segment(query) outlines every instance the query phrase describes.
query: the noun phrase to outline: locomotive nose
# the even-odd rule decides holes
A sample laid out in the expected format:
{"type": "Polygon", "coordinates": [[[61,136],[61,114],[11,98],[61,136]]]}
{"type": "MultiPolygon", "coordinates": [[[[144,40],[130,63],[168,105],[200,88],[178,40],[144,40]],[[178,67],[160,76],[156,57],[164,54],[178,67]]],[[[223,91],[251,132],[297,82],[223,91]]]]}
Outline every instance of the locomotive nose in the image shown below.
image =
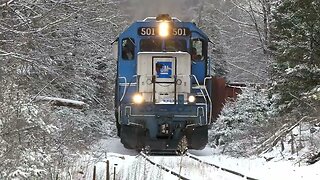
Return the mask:
{"type": "Polygon", "coordinates": [[[151,150],[176,150],[180,142],[185,138],[188,148],[199,149],[203,148],[208,141],[207,126],[210,122],[212,105],[211,100],[211,90],[206,89],[212,85],[207,85],[206,81],[209,76],[207,68],[209,64],[207,54],[208,37],[193,23],[189,22],[183,22],[175,17],[171,17],[167,14],[162,14],[157,17],[149,17],[141,21],[137,21],[126,29],[118,38],[119,42],[117,46],[117,76],[115,92],[116,125],[122,142],[126,148],[137,149],[143,149],[146,147],[151,150]]]}

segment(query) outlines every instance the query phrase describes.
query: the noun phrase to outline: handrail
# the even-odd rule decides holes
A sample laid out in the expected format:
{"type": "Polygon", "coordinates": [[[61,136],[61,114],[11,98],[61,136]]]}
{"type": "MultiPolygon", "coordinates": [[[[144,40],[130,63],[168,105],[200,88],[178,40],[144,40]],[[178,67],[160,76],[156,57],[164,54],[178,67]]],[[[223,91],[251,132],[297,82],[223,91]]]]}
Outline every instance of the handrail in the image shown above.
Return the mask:
{"type": "MultiPolygon", "coordinates": [[[[119,79],[124,79],[125,83],[125,84],[122,97],[120,98],[120,102],[122,102],[123,98],[124,98],[127,86],[127,81],[126,77],[119,77],[119,79]]],[[[120,82],[119,83],[120,85],[120,82]]]]}
{"type": "MultiPolygon", "coordinates": [[[[156,17],[148,17],[143,20],[144,22],[147,21],[156,21],[156,17]]],[[[172,17],[171,19],[177,21],[177,22],[181,22],[181,20],[176,17],[172,17]]]]}
{"type": "MultiPolygon", "coordinates": [[[[212,79],[211,75],[210,77],[205,77],[204,80],[204,88],[200,88],[201,93],[204,98],[206,104],[208,104],[208,100],[207,100],[206,96],[208,96],[209,102],[209,107],[210,108],[206,107],[208,112],[209,109],[209,121],[211,124],[212,112],[212,101],[206,86],[206,81],[210,79],[212,79]]],[[[125,82],[123,83],[125,84],[122,97],[120,98],[120,102],[122,101],[126,94],[126,92],[128,88],[132,82],[128,83],[130,84],[128,85],[126,77],[119,77],[119,79],[124,79],[125,82]]],[[[196,76],[192,74],[190,77],[194,78],[198,86],[201,87],[201,86],[196,76]]],[[[206,114],[206,124],[208,124],[208,120],[207,113],[206,114]]],[[[133,78],[138,77],[138,75],[134,75],[133,78]]],[[[137,79],[137,84],[139,83],[139,79],[137,79]]],[[[180,76],[185,76],[183,75],[177,75],[180,76]]]]}
{"type": "Polygon", "coordinates": [[[210,111],[209,116],[210,122],[211,124],[212,112],[213,107],[212,102],[211,97],[210,97],[206,87],[206,80],[208,80],[212,79],[212,76],[208,76],[210,77],[205,77],[204,82],[204,84],[205,90],[209,98],[209,105],[210,111]]]}
{"type": "MultiPolygon", "coordinates": [[[[190,75],[175,75],[175,77],[173,78],[175,78],[173,83],[175,87],[174,94],[173,99],[174,97],[173,104],[176,104],[177,102],[177,88],[176,90],[177,86],[177,81],[179,78],[180,77],[188,77],[190,80],[191,82],[191,78],[190,75]]],[[[153,86],[152,97],[153,101],[155,101],[155,84],[159,83],[163,83],[161,82],[157,82],[154,80],[152,80],[152,78],[156,78],[155,77],[154,75],[140,75],[138,76],[147,77],[151,77],[151,80],[153,86]]],[[[158,103],[156,104],[160,104],[162,103],[158,103]]]]}
{"type": "Polygon", "coordinates": [[[137,77],[137,75],[133,75],[132,78],[131,83],[130,81],[128,86],[127,83],[128,85],[126,77],[119,77],[119,79],[124,79],[125,80],[125,84],[123,94],[121,98],[120,97],[120,101],[121,103],[127,91],[127,87],[130,87],[133,80],[133,79],[137,77]]]}
{"type": "MultiPolygon", "coordinates": [[[[194,78],[198,86],[200,87],[200,83],[199,82],[196,76],[192,74],[193,75],[189,75],[194,78]]],[[[202,89],[200,88],[200,90],[205,100],[205,101],[207,105],[207,100],[204,93],[202,89]]],[[[206,115],[206,124],[208,124],[207,119],[207,112],[206,115]]],[[[209,111],[211,112],[210,108],[209,111]]],[[[208,97],[209,97],[209,96],[207,93],[208,97]]],[[[206,90],[206,87],[205,88],[206,90]]],[[[208,108],[207,109],[208,111],[208,108]]]]}

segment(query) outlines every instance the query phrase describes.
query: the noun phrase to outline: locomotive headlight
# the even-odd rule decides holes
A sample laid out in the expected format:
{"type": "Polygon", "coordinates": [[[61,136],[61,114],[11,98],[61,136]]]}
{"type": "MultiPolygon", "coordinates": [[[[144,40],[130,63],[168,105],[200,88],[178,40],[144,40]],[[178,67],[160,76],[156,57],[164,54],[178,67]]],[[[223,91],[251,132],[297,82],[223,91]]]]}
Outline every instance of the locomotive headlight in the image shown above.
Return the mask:
{"type": "Polygon", "coordinates": [[[196,99],[195,96],[191,95],[188,97],[189,104],[190,103],[194,103],[196,99]]]}
{"type": "Polygon", "coordinates": [[[132,99],[135,104],[141,104],[144,100],[143,96],[140,94],[135,94],[132,99]]]}
{"type": "Polygon", "coordinates": [[[161,37],[165,37],[169,36],[170,25],[169,22],[160,22],[159,27],[159,34],[161,37]]]}

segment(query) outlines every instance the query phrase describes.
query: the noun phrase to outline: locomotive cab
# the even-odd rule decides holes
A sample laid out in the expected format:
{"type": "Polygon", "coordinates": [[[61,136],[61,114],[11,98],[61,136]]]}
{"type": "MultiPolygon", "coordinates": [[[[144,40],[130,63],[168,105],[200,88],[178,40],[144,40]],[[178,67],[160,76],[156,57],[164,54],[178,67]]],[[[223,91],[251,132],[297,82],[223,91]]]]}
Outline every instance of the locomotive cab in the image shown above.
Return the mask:
{"type": "Polygon", "coordinates": [[[126,148],[135,149],[139,150],[147,147],[152,150],[176,150],[183,138],[188,141],[184,145],[190,149],[203,149],[207,143],[208,135],[208,127],[212,121],[212,107],[210,89],[211,87],[209,79],[211,78],[207,70],[209,62],[207,56],[207,48],[208,38],[194,23],[184,22],[166,15],[161,15],[155,18],[147,18],[142,21],[138,21],[134,23],[119,36],[117,59],[117,74],[115,96],[115,110],[118,132],[122,142],[126,148]]]}

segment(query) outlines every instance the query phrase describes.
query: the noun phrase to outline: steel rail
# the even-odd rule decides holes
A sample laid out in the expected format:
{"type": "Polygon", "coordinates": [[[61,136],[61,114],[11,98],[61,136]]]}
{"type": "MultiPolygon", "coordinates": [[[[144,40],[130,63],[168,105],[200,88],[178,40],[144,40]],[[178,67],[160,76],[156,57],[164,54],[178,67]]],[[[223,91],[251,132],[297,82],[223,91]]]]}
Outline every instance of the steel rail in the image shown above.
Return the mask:
{"type": "Polygon", "coordinates": [[[148,157],[145,153],[141,152],[140,151],[140,155],[150,163],[155,166],[167,172],[168,172],[182,180],[192,180],[190,179],[185,177],[178,173],[173,171],[167,167],[164,166],[154,162],[149,158],[148,157]]]}
{"type": "Polygon", "coordinates": [[[245,175],[236,171],[225,168],[222,167],[215,164],[204,161],[189,153],[184,154],[188,157],[201,163],[204,164],[215,167],[215,168],[220,169],[223,171],[233,174],[237,176],[239,176],[245,179],[252,180],[258,180],[257,178],[253,178],[245,175]]]}

